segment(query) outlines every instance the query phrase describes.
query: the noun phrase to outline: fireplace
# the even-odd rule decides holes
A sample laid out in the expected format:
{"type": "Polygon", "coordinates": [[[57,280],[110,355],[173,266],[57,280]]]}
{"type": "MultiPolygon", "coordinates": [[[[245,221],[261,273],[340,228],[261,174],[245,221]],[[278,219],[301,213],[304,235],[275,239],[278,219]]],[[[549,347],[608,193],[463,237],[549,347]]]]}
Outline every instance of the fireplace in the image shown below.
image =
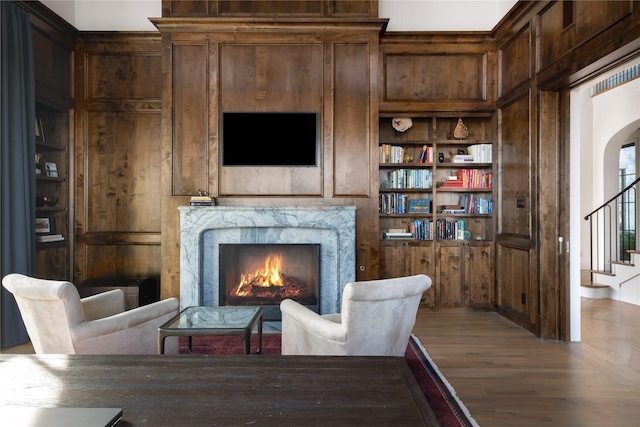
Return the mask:
{"type": "Polygon", "coordinates": [[[219,305],[261,305],[264,310],[264,320],[281,320],[279,305],[283,299],[292,299],[317,312],[319,307],[320,262],[320,245],[316,244],[220,244],[219,249],[219,305]]]}
{"type": "Polygon", "coordinates": [[[225,245],[315,245],[319,253],[317,260],[319,271],[317,312],[322,315],[340,312],[342,291],[346,284],[355,280],[355,206],[311,206],[277,207],[222,206],[202,207],[180,206],[180,303],[181,309],[191,306],[220,306],[220,257],[225,245]]]}

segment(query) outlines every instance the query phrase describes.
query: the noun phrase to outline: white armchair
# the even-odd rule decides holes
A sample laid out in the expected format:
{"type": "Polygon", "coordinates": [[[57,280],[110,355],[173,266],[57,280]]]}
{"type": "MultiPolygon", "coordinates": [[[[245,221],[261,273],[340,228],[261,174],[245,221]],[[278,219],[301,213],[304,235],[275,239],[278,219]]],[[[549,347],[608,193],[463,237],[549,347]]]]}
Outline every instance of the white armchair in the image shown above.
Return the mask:
{"type": "MultiPolygon", "coordinates": [[[[170,298],[130,310],[125,312],[125,298],[122,290],[112,290],[81,299],[76,287],[71,282],[39,279],[19,274],[9,274],[3,278],[2,283],[5,288],[14,295],[36,354],[157,354],[158,327],[176,315],[179,309],[179,304],[177,298],[170,298]]],[[[167,340],[169,352],[177,353],[177,340],[167,340]]]]}
{"type": "Polygon", "coordinates": [[[282,355],[345,355],[378,356],[404,356],[412,330],[415,324],[417,312],[422,294],[431,286],[431,278],[425,275],[416,275],[407,277],[348,283],[343,290],[341,313],[324,315],[320,315],[296,302],[289,299],[282,301],[280,306],[282,314],[282,355]]]}

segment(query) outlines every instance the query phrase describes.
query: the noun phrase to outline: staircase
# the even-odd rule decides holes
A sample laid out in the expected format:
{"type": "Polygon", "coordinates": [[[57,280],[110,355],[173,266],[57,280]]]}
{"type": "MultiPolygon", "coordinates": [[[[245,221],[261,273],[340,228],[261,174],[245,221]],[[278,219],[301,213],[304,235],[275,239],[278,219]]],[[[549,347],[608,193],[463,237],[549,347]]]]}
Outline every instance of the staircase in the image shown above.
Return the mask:
{"type": "Polygon", "coordinates": [[[640,251],[636,247],[636,233],[637,207],[635,202],[636,198],[636,185],[640,180],[640,177],[615,196],[584,218],[590,222],[591,266],[590,270],[583,270],[581,279],[581,295],[590,298],[608,298],[633,304],[640,305],[640,251]]]}

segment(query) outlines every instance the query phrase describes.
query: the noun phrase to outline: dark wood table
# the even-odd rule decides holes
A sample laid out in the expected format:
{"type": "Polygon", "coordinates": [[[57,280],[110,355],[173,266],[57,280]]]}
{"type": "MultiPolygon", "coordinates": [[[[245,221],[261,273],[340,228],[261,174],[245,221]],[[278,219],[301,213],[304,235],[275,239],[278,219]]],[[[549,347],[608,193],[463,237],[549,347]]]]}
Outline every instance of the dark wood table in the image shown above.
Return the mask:
{"type": "Polygon", "coordinates": [[[2,355],[0,359],[0,400],[3,406],[38,407],[123,407],[123,416],[118,426],[291,426],[435,426],[439,425],[404,358],[394,357],[195,355],[2,355]]]}

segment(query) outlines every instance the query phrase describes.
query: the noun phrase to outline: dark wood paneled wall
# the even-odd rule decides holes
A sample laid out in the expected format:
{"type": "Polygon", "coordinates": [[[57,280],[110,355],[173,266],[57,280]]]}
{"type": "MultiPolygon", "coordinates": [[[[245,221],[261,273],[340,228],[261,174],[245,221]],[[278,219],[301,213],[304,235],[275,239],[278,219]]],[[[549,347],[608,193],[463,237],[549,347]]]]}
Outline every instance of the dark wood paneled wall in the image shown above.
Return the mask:
{"type": "Polygon", "coordinates": [[[157,33],[81,33],[76,50],[77,65],[75,72],[76,109],[75,132],[75,198],[76,202],[75,223],[77,243],[75,281],[79,284],[83,279],[107,276],[150,277],[159,280],[161,275],[160,236],[162,227],[160,187],[161,175],[161,130],[162,106],[161,63],[162,59],[161,36],[157,33]]]}
{"type": "MultiPolygon", "coordinates": [[[[319,22],[298,23],[283,31],[272,31],[277,21],[257,23],[247,18],[205,34],[197,22],[167,17],[234,15],[245,13],[224,2],[163,2],[163,43],[158,35],[82,33],[77,51],[75,135],[77,263],[76,280],[105,274],[146,275],[163,277],[163,296],[178,295],[179,257],[177,206],[185,204],[187,195],[202,187],[219,196],[222,204],[340,204],[358,206],[357,234],[359,279],[378,275],[377,178],[375,174],[377,133],[378,90],[380,112],[436,116],[440,113],[497,114],[500,183],[495,255],[497,311],[544,338],[566,338],[567,317],[566,258],[557,253],[557,235],[568,233],[568,95],[555,92],[585,80],[607,66],[629,57],[640,50],[640,17],[636,1],[573,2],[573,22],[565,27],[563,2],[521,2],[493,33],[403,33],[382,35],[379,51],[377,30],[351,22],[334,20],[335,28],[329,31],[319,22]],[[311,47],[304,57],[315,65],[305,73],[315,83],[304,90],[321,90],[324,143],[322,178],[309,177],[312,198],[301,189],[266,189],[274,195],[238,195],[231,176],[222,181],[217,158],[217,125],[222,102],[232,103],[242,86],[225,81],[219,66],[242,75],[240,65],[223,52],[228,48],[234,55],[250,45],[263,47],[272,44],[271,55],[284,45],[311,47]],[[360,94],[368,88],[373,96],[367,101],[355,101],[343,94],[352,89],[360,94]],[[180,114],[180,126],[171,117],[167,110],[180,114]],[[180,81],[180,92],[166,91],[180,81]]],[[[331,8],[299,10],[295,13],[312,13],[378,16],[376,2],[336,2],[331,8]]],[[[254,96],[247,101],[256,108],[270,108],[254,96]]]]}
{"type": "Polygon", "coordinates": [[[178,206],[188,204],[188,197],[204,189],[216,198],[219,205],[356,205],[358,278],[376,278],[378,272],[377,181],[373,175],[373,167],[377,161],[377,92],[374,83],[378,78],[378,35],[386,20],[335,21],[281,22],[277,19],[243,20],[189,19],[162,18],[152,20],[163,34],[163,138],[162,247],[163,291],[170,295],[179,295],[179,221],[178,206]],[[309,111],[318,113],[321,120],[321,161],[318,167],[231,167],[222,165],[219,159],[220,120],[224,111],[309,111]]]}
{"type": "Polygon", "coordinates": [[[495,32],[499,56],[499,83],[497,104],[500,120],[499,133],[500,157],[498,233],[496,237],[497,253],[497,308],[499,312],[541,337],[549,339],[568,339],[568,256],[564,245],[559,239],[568,240],[569,180],[569,113],[568,96],[557,92],[588,78],[602,69],[640,51],[640,14],[634,1],[551,2],[520,2],[495,32]]]}

